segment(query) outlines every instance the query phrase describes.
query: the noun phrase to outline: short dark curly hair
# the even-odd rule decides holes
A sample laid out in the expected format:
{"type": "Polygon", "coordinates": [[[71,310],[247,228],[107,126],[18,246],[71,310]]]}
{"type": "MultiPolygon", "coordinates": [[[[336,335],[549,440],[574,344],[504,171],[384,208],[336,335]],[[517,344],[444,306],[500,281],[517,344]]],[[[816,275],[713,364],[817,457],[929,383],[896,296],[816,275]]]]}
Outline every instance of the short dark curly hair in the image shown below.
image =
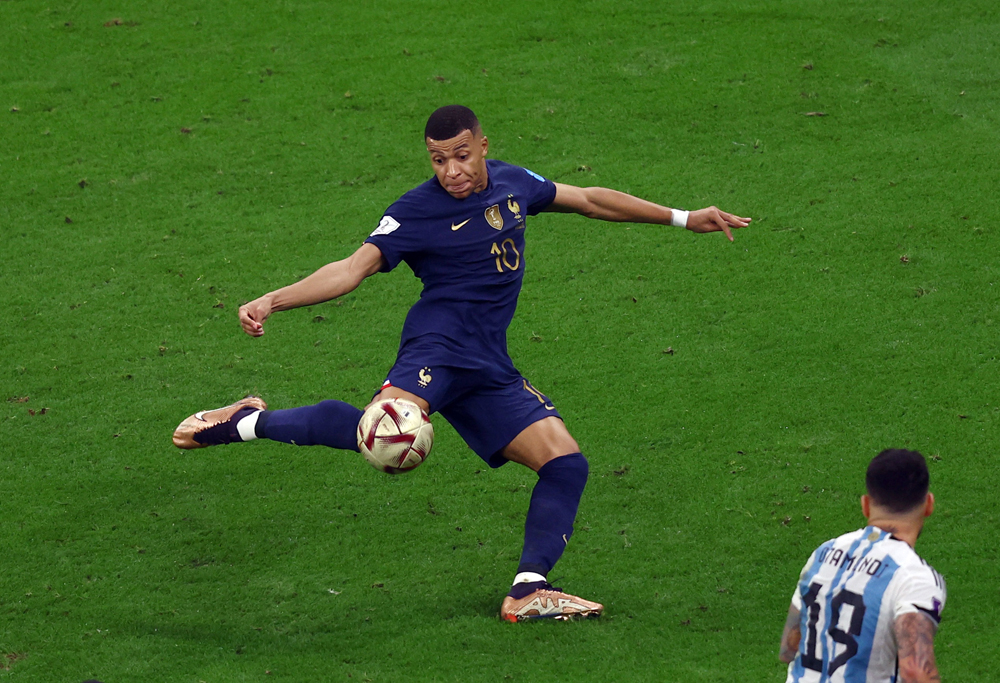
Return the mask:
{"type": "Polygon", "coordinates": [[[925,459],[919,452],[901,449],[887,449],[878,454],[869,464],[866,475],[866,486],[868,494],[875,503],[894,512],[901,513],[908,512],[922,504],[929,489],[929,473],[925,459]]]}
{"type": "Polygon", "coordinates": [[[467,129],[474,135],[479,135],[482,131],[479,121],[474,112],[467,107],[460,105],[448,105],[439,108],[432,113],[426,124],[424,137],[434,140],[448,140],[457,136],[467,129]]]}

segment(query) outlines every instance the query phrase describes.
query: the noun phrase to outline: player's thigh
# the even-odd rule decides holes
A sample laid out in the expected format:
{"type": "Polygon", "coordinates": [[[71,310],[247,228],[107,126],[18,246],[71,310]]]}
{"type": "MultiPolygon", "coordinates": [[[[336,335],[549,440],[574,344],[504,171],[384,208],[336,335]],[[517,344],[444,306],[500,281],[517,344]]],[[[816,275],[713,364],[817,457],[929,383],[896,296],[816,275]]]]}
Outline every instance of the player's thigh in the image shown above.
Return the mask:
{"type": "Polygon", "coordinates": [[[448,350],[432,340],[418,340],[401,349],[393,366],[388,373],[381,389],[372,402],[382,399],[401,398],[414,402],[429,414],[438,410],[449,402],[455,392],[454,383],[461,373],[456,374],[456,369],[448,364],[448,350]]]}
{"type": "MultiPolygon", "coordinates": [[[[536,423],[552,418],[561,425],[561,416],[549,400],[511,367],[488,366],[464,373],[461,381],[454,384],[462,390],[456,393],[456,398],[438,409],[470,447],[493,469],[511,461],[504,452],[523,432],[536,423]]],[[[517,447],[510,453],[522,464],[535,463],[540,467],[551,448],[517,447]]],[[[527,433],[545,437],[542,441],[550,446],[561,441],[556,435],[560,427],[536,428],[527,433]]]]}
{"type": "Polygon", "coordinates": [[[412,402],[419,406],[424,412],[430,414],[430,405],[425,399],[413,393],[394,386],[389,386],[382,389],[372,400],[368,405],[371,405],[379,401],[395,398],[401,398],[412,402]]]}
{"type": "Polygon", "coordinates": [[[527,426],[500,452],[509,461],[524,465],[537,472],[544,465],[555,458],[579,452],[579,446],[566,427],[562,419],[554,416],[548,416],[527,426]]]}

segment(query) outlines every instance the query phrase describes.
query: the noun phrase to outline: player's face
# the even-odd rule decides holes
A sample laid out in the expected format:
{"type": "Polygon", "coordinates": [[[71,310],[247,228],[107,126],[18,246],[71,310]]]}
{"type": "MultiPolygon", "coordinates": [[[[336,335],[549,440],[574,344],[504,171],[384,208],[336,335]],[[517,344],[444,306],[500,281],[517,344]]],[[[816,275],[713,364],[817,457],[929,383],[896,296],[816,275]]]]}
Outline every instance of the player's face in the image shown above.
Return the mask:
{"type": "Polygon", "coordinates": [[[433,169],[438,181],[449,194],[458,199],[463,199],[486,188],[488,179],[486,163],[486,156],[488,149],[488,139],[481,134],[477,135],[466,129],[457,136],[448,140],[438,141],[426,137],[426,143],[433,169]]]}

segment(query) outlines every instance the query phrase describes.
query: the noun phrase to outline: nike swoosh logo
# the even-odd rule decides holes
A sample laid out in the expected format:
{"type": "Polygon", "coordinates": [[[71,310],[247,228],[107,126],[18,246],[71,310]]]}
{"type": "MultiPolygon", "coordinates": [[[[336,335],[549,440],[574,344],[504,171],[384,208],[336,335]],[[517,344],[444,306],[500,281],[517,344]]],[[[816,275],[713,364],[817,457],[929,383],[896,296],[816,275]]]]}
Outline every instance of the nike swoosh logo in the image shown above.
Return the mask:
{"type": "Polygon", "coordinates": [[[456,225],[457,224],[452,223],[451,227],[452,231],[456,231],[458,230],[470,221],[472,219],[466,219],[466,220],[456,225]]]}
{"type": "Polygon", "coordinates": [[[206,421],[204,418],[204,414],[208,411],[199,411],[199,412],[195,414],[195,418],[201,421],[206,421]]]}

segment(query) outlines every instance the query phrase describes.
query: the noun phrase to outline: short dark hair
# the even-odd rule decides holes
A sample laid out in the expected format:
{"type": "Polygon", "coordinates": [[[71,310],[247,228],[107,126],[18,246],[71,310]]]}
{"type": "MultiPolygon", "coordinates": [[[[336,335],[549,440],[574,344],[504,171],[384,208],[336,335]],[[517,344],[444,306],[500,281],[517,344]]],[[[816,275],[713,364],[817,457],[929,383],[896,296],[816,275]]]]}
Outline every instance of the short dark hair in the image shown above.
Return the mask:
{"type": "Polygon", "coordinates": [[[925,459],[919,452],[901,449],[887,449],[878,454],[869,464],[866,475],[866,486],[868,494],[877,505],[898,513],[908,512],[922,504],[929,489],[929,473],[925,459]]]}
{"type": "Polygon", "coordinates": [[[474,135],[480,134],[482,130],[475,113],[467,107],[460,105],[448,105],[439,108],[433,112],[429,118],[425,127],[425,137],[434,140],[448,140],[457,136],[467,129],[474,135]]]}

